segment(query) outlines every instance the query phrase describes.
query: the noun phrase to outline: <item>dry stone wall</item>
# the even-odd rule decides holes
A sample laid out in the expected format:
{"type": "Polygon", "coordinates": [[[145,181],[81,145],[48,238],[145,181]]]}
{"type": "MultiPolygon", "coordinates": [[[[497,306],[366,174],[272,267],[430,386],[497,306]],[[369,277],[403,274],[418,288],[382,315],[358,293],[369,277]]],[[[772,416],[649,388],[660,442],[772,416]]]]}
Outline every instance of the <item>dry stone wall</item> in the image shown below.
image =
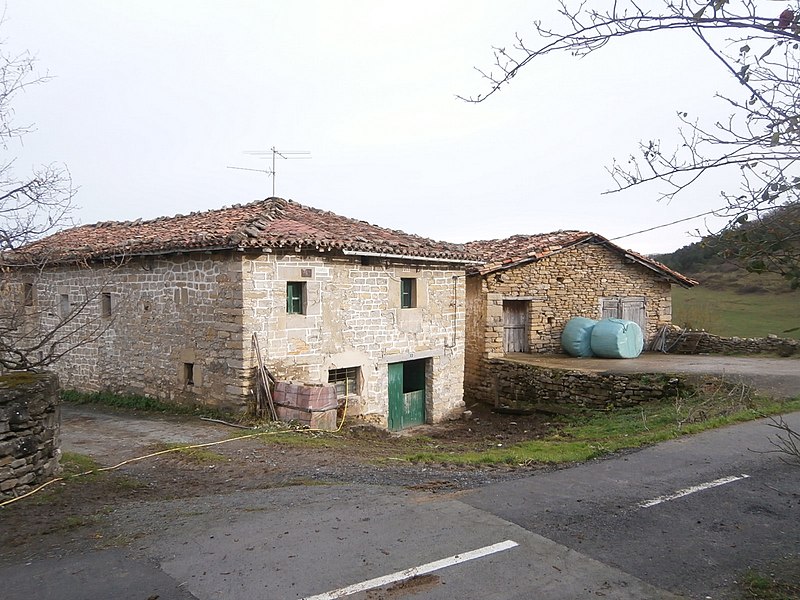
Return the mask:
{"type": "Polygon", "coordinates": [[[759,354],[763,353],[776,354],[789,357],[800,353],[800,340],[783,338],[774,335],[758,338],[724,337],[711,334],[704,331],[686,331],[679,328],[670,328],[667,333],[665,346],[672,353],[698,354],[702,353],[721,354],[759,354]]]}
{"type": "MultiPolygon", "coordinates": [[[[455,270],[434,263],[395,261],[380,258],[338,257],[292,254],[265,254],[246,258],[244,265],[244,330],[257,333],[268,368],[278,379],[308,384],[326,384],[331,369],[359,368],[358,394],[348,399],[348,414],[360,416],[386,426],[388,412],[388,363],[426,359],[426,417],[429,422],[437,422],[460,414],[463,407],[465,293],[463,270],[455,270]],[[306,296],[304,314],[287,314],[287,282],[304,283],[306,296]],[[402,278],[415,279],[415,308],[400,308],[402,278]]],[[[245,364],[254,364],[255,358],[251,347],[245,346],[245,364]]]]}
{"type": "Polygon", "coordinates": [[[22,372],[0,375],[0,498],[14,497],[24,493],[55,475],[59,470],[60,446],[60,420],[58,390],[58,379],[53,373],[37,374],[22,372]]]}
{"type": "Polygon", "coordinates": [[[466,336],[468,341],[465,378],[465,396],[470,401],[492,401],[490,360],[504,357],[503,342],[504,336],[503,301],[520,300],[528,303],[528,344],[532,353],[561,353],[560,336],[568,320],[576,316],[598,319],[602,317],[601,304],[603,298],[643,297],[646,317],[645,338],[651,337],[672,318],[671,284],[656,273],[600,245],[581,244],[538,261],[483,276],[471,275],[467,284],[469,313],[466,336]]]}
{"type": "Polygon", "coordinates": [[[489,395],[491,403],[496,406],[552,410],[559,406],[566,411],[583,408],[607,410],[616,407],[634,406],[644,401],[675,397],[679,389],[688,385],[680,376],[663,374],[621,374],[593,373],[540,367],[510,359],[490,359],[489,366],[491,373],[489,395]]]}

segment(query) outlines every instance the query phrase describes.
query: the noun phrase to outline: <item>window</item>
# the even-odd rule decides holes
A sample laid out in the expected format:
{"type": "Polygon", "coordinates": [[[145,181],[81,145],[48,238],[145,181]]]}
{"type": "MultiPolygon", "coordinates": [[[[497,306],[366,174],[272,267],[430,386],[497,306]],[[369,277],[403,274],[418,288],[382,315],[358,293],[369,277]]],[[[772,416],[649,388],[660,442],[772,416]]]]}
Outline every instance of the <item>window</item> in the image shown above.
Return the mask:
{"type": "Polygon", "coordinates": [[[416,278],[401,278],[401,308],[413,308],[417,306],[416,297],[416,278]]]}
{"type": "Polygon", "coordinates": [[[112,313],[112,300],[111,293],[101,293],[101,317],[111,317],[112,313]]]}
{"type": "Polygon", "coordinates": [[[306,286],[305,282],[287,282],[287,314],[305,314],[306,310],[306,286]]]}
{"type": "Polygon", "coordinates": [[[34,304],[35,289],[32,283],[23,283],[23,300],[24,306],[33,306],[34,304]]]}
{"type": "Polygon", "coordinates": [[[328,382],[335,385],[337,399],[341,399],[359,394],[358,384],[360,371],[360,367],[351,367],[353,368],[333,369],[329,370],[328,382]]]}
{"type": "Polygon", "coordinates": [[[184,363],[184,384],[190,386],[194,385],[194,363],[184,363]]]}
{"type": "Polygon", "coordinates": [[[60,294],[59,305],[59,310],[61,318],[66,318],[70,314],[71,308],[70,298],[68,294],[60,294]]]}

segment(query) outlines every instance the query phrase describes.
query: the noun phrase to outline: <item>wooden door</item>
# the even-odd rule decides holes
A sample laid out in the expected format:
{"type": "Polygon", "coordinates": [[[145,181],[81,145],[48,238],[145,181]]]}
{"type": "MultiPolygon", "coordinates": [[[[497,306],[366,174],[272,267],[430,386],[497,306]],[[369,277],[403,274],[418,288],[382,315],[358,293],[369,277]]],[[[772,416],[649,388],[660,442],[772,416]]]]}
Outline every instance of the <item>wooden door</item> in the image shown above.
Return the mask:
{"type": "Polygon", "coordinates": [[[645,297],[608,297],[601,300],[601,318],[617,318],[632,321],[639,325],[643,333],[646,332],[646,306],[645,297]]]}
{"type": "Polygon", "coordinates": [[[601,319],[614,318],[620,318],[621,314],[620,299],[616,297],[601,298],[601,319]]]}
{"type": "Polygon", "coordinates": [[[503,302],[503,314],[504,336],[503,349],[505,353],[520,352],[529,352],[529,347],[528,340],[529,320],[528,316],[529,310],[529,301],[507,300],[503,302]]]}
{"type": "Polygon", "coordinates": [[[646,318],[645,301],[644,297],[627,297],[621,299],[621,318],[627,320],[637,323],[640,327],[644,335],[646,335],[646,318]]]}
{"type": "Polygon", "coordinates": [[[425,406],[426,402],[425,389],[425,360],[418,360],[388,364],[388,371],[389,387],[388,385],[389,403],[388,425],[390,430],[395,431],[408,427],[425,423],[425,406]]]}

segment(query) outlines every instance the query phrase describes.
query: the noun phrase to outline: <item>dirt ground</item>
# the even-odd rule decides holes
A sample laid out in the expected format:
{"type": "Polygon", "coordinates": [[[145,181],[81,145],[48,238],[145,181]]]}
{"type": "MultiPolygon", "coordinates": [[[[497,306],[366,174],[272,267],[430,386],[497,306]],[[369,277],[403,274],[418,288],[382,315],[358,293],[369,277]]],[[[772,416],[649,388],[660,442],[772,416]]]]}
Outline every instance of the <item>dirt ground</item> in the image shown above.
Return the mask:
{"type": "Polygon", "coordinates": [[[493,413],[483,405],[472,406],[472,419],[416,428],[410,433],[392,434],[370,427],[354,425],[334,434],[306,434],[301,442],[286,443],[281,434],[247,439],[230,439],[251,432],[190,417],[163,416],[94,406],[66,404],[62,406],[62,451],[89,456],[102,466],[110,466],[172,446],[232,440],[206,448],[212,455],[171,453],[135,461],[107,473],[56,483],[35,495],[0,509],[0,563],[24,556],[35,556],[72,548],[113,544],[113,533],[104,529],[104,517],[122,504],[226,494],[242,490],[306,486],[312,494],[315,485],[362,484],[397,486],[432,493],[448,493],[529,474],[536,466],[467,467],[413,463],[399,457],[414,452],[480,450],[513,443],[552,431],[556,426],[541,415],[506,415],[493,413]]]}
{"type": "MultiPolygon", "coordinates": [[[[311,495],[315,485],[364,484],[394,486],[436,494],[451,493],[529,474],[534,470],[548,468],[540,465],[468,467],[408,462],[400,457],[421,452],[462,452],[506,445],[551,433],[559,427],[543,415],[499,415],[483,405],[469,406],[473,418],[432,426],[424,426],[399,435],[365,426],[346,426],[342,432],[330,434],[305,434],[301,441],[288,442],[282,434],[234,440],[209,447],[206,456],[171,453],[135,461],[107,473],[55,483],[38,494],[0,509],[0,564],[28,556],[58,554],[69,548],[81,548],[119,544],[103,517],[125,504],[228,494],[236,491],[304,485],[311,495]]],[[[247,431],[190,417],[171,417],[91,406],[62,405],[62,450],[88,456],[103,466],[110,466],[176,445],[207,443],[247,435],[247,431]]],[[[780,396],[800,395],[800,359],[745,359],[726,357],[683,357],[655,355],[629,361],[558,358],[569,363],[547,363],[547,357],[536,360],[544,366],[593,370],[626,369],[673,372],[709,372],[740,377],[780,396]]]]}

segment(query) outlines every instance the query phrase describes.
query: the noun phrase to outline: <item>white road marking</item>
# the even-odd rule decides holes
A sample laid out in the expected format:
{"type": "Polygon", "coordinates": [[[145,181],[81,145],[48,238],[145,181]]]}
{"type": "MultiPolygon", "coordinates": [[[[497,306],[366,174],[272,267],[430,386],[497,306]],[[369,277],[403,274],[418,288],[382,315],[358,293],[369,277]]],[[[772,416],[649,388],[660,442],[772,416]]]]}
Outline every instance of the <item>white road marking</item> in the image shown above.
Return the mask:
{"type": "Polygon", "coordinates": [[[721,478],[713,481],[693,486],[680,490],[672,494],[658,497],[648,501],[639,504],[639,508],[648,508],[659,504],[668,501],[683,497],[693,493],[734,482],[751,477],[749,475],[744,474],[721,478]]]}
{"type": "Polygon", "coordinates": [[[307,597],[301,600],[335,600],[342,597],[365,591],[430,573],[448,567],[510,549],[519,545],[511,540],[507,540],[502,542],[460,554],[455,555],[429,563],[365,581],[317,595],[307,597]]]}

